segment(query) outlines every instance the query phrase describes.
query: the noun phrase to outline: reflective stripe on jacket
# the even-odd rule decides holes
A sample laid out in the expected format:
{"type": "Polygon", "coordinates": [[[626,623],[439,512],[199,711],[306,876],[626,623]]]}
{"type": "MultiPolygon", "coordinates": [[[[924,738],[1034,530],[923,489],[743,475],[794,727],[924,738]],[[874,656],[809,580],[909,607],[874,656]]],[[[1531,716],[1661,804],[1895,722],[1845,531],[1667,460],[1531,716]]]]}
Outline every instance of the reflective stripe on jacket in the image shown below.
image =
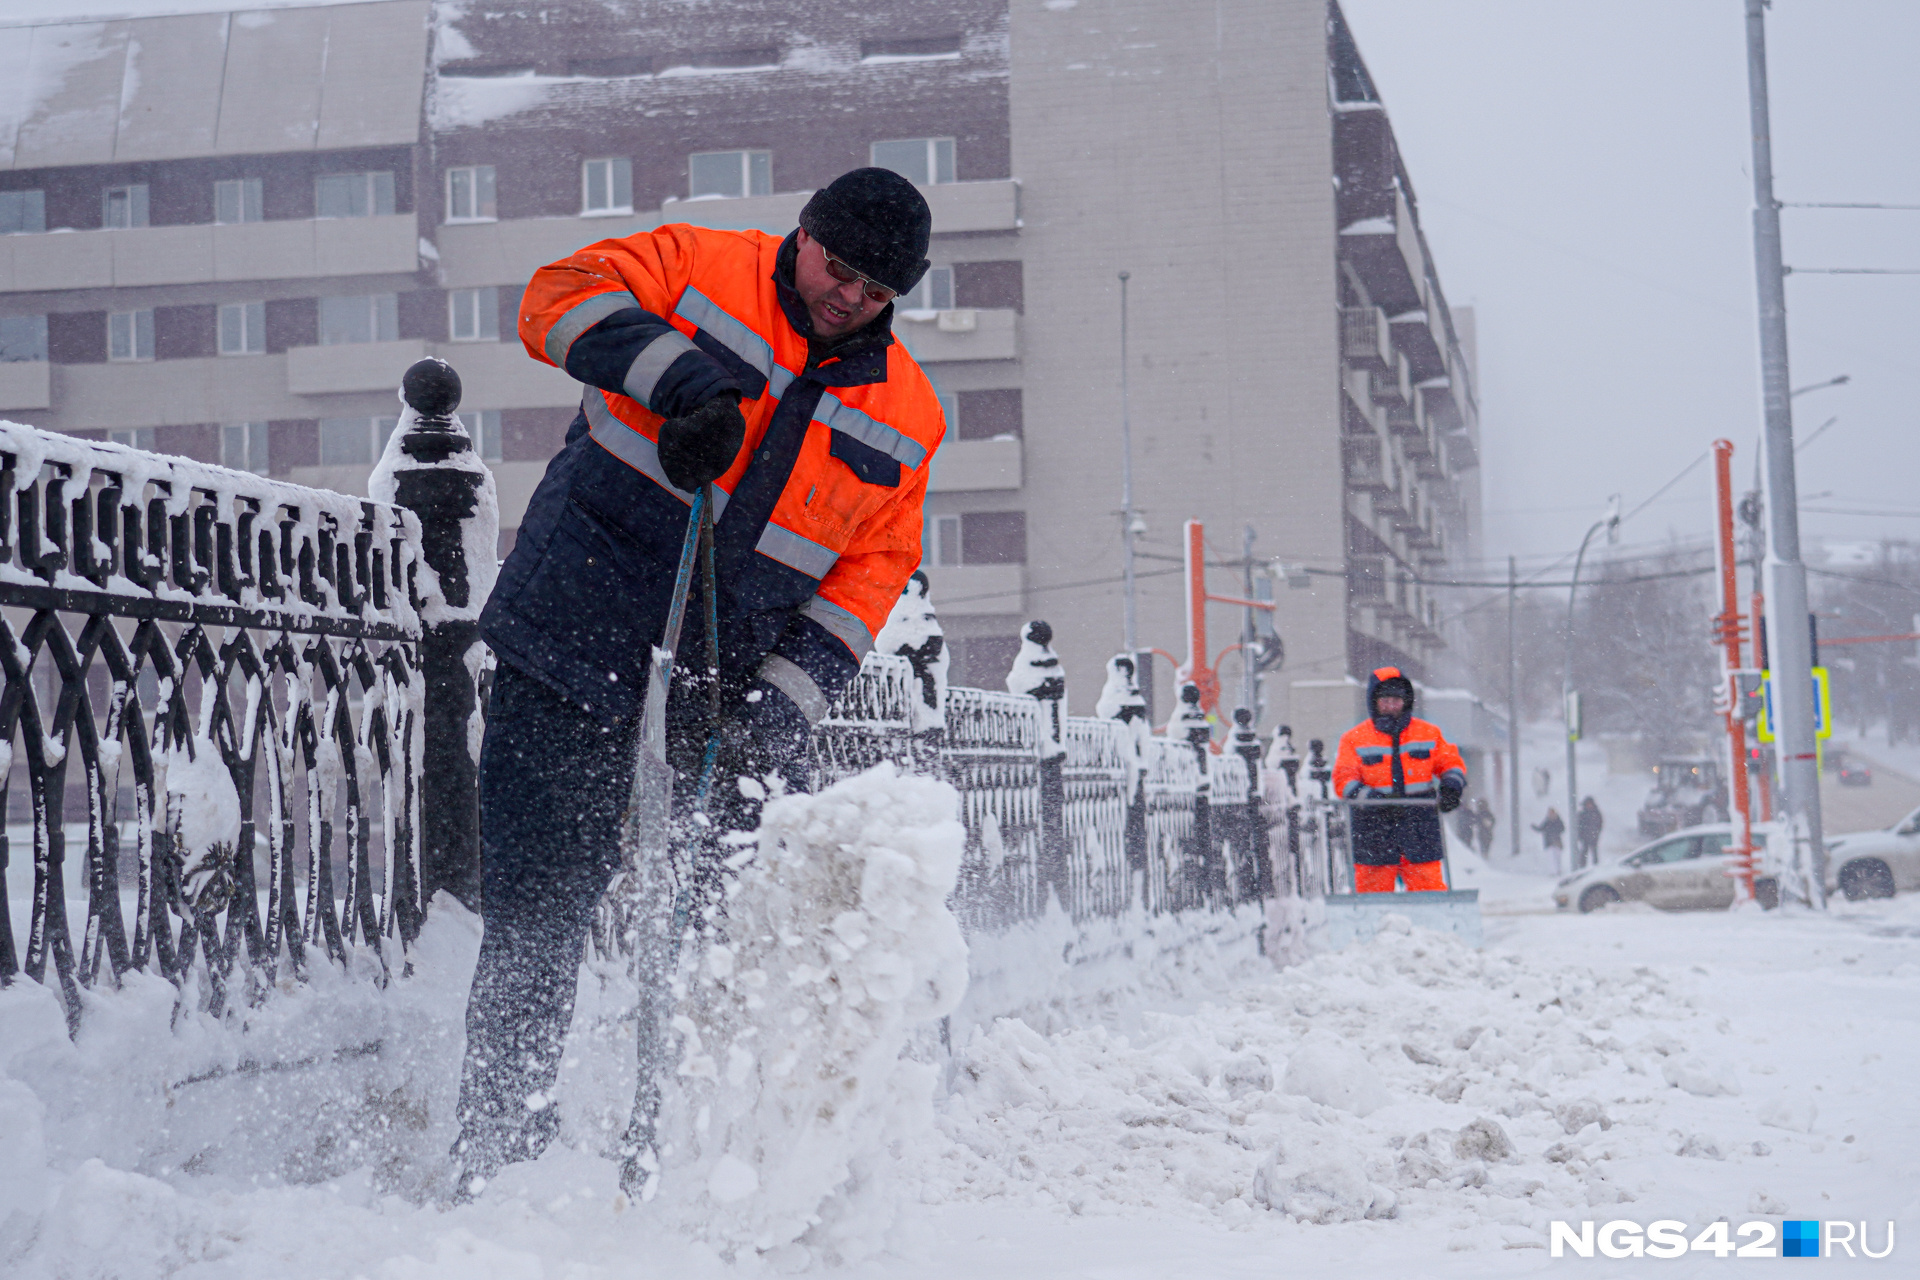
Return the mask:
{"type": "MultiPolygon", "coordinates": [[[[1468,777],[1460,753],[1432,723],[1410,718],[1398,735],[1383,732],[1370,720],[1358,724],[1341,737],[1332,779],[1336,794],[1345,799],[1364,799],[1435,796],[1440,782],[1449,781],[1464,789],[1468,777]]],[[[1383,806],[1356,807],[1352,812],[1353,858],[1362,865],[1394,865],[1403,857],[1412,862],[1438,861],[1444,853],[1438,811],[1426,806],[1398,808],[1383,806]]]]}
{"type": "MultiPolygon", "coordinates": [[[[757,675],[779,687],[814,721],[855,672],[921,557],[921,510],[931,458],[945,434],[944,415],[925,375],[890,333],[890,312],[832,346],[808,343],[806,313],[790,286],[793,238],[677,225],[592,245],[537,272],[522,301],[520,331],[528,353],[586,383],[582,410],[536,492],[480,625],[497,652],[612,721],[636,710],[651,647],[660,639],[691,496],[668,482],[656,450],[660,424],[725,391],[739,391],[746,428],[742,449],[714,486],[722,678],[737,694],[757,675]]],[[[691,609],[681,652],[700,653],[700,611],[691,609]]]]}

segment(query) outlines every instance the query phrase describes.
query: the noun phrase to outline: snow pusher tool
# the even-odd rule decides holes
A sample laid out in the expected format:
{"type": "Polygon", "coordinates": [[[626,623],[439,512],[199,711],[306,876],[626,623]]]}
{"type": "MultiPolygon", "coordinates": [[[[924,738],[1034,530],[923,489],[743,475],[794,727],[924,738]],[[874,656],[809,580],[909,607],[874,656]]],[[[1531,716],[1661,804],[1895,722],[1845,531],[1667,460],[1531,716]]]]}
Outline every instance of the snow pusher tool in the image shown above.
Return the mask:
{"type": "MultiPolygon", "coordinates": [[[[1366,807],[1388,807],[1437,809],[1437,801],[1430,797],[1381,797],[1329,800],[1324,803],[1343,812],[1344,847],[1338,855],[1331,825],[1327,824],[1327,849],[1326,942],[1334,951],[1375,936],[1381,918],[1390,913],[1401,914],[1420,927],[1452,933],[1473,947],[1482,942],[1482,923],[1478,889],[1440,891],[1356,893],[1352,851],[1352,809],[1366,807]],[[1334,885],[1346,885],[1348,892],[1334,892],[1334,885]]],[[[1442,864],[1447,885],[1455,884],[1442,833],[1442,864]]]]}
{"type": "Polygon", "coordinates": [[[667,1024],[670,1008],[669,979],[678,960],[679,940],[694,875],[688,841],[672,838],[673,769],[668,760],[667,704],[697,556],[705,546],[705,612],[709,650],[716,648],[712,570],[712,487],[708,484],[694,496],[676,574],[665,630],[651,657],[629,802],[621,827],[622,879],[626,897],[620,927],[631,934],[639,995],[637,1017],[638,1078],[633,1112],[623,1142],[622,1188],[635,1198],[651,1198],[659,1172],[655,1133],[661,1102],[659,1078],[670,1046],[667,1024]]]}

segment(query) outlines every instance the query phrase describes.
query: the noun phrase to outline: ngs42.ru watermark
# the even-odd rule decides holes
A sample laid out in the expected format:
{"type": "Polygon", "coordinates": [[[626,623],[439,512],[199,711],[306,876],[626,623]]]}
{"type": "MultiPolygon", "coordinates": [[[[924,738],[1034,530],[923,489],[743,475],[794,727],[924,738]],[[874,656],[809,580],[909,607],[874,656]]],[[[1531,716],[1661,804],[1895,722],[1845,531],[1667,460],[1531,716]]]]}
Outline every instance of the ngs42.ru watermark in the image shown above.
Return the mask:
{"type": "Polygon", "coordinates": [[[1573,1223],[1554,1220],[1549,1228],[1550,1257],[1664,1258],[1669,1260],[1704,1252],[1720,1258],[1830,1257],[1839,1256],[1885,1259],[1894,1252],[1895,1223],[1888,1221],[1878,1250],[1869,1245],[1868,1223],[1840,1220],[1786,1220],[1777,1225],[1769,1220],[1752,1220],[1736,1225],[1724,1220],[1714,1222],[1695,1233],[1686,1222],[1665,1219],[1644,1224],[1628,1220],[1573,1223]]]}

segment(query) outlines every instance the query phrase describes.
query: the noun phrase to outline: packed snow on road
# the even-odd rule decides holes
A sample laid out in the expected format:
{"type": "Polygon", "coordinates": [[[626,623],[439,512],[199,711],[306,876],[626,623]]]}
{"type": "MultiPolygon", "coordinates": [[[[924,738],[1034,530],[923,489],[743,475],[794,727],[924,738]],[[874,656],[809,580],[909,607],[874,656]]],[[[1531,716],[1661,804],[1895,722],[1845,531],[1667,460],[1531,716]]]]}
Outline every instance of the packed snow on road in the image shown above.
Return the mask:
{"type": "MultiPolygon", "coordinates": [[[[1056,917],[1017,937],[976,939],[972,965],[945,905],[963,838],[945,785],[882,770],[771,807],[760,857],[744,857],[728,940],[685,970],[677,1025],[684,1035],[658,1195],[643,1203],[622,1196],[608,1151],[631,1097],[632,1025],[618,968],[588,965],[558,1096],[565,1137],[535,1164],[507,1168],[475,1203],[443,1211],[431,1192],[447,1146],[478,921],[442,899],[413,953],[414,973],[381,990],[367,973],[317,969],[217,1023],[151,975],[91,994],[79,1035],[70,1039],[56,992],[24,979],[0,992],[0,1252],[14,1276],[667,1277],[833,1271],[862,1276],[1489,1275],[1546,1269],[1551,1223],[1678,1220],[1695,1236],[1719,1219],[1864,1221],[1877,1251],[1887,1223],[1915,1220],[1920,1109],[1907,1082],[1919,1038],[1909,993],[1920,974],[1920,901],[1837,902],[1831,911],[1553,914],[1544,877],[1496,871],[1456,848],[1456,871],[1487,903],[1483,949],[1391,919],[1373,941],[1280,967],[1258,955],[1254,931],[1135,918],[1143,965],[1050,965],[1070,927],[1056,917]]],[[[1690,1251],[1674,1275],[1719,1266],[1711,1247],[1690,1251]]]]}

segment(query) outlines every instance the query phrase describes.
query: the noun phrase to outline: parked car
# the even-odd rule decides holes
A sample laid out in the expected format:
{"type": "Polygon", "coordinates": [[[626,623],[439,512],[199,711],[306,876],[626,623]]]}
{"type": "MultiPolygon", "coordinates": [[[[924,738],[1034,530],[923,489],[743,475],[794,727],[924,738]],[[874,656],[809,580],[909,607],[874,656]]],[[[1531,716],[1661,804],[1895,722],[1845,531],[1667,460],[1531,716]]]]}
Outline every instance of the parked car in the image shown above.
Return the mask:
{"type": "MultiPolygon", "coordinates": [[[[1731,872],[1733,860],[1727,851],[1733,840],[1731,824],[1719,823],[1690,827],[1655,840],[1627,856],[1584,869],[1560,880],[1552,895],[1559,908],[1575,907],[1583,914],[1620,901],[1642,901],[1664,910],[1725,909],[1733,904],[1736,888],[1731,872]]],[[[1764,849],[1766,833],[1758,828],[1754,832],[1755,845],[1764,849]]]]}
{"type": "MultiPolygon", "coordinates": [[[[1887,829],[1844,834],[1828,840],[1828,894],[1840,893],[1849,901],[1892,897],[1898,892],[1920,891],[1920,810],[1916,810],[1887,829]]],[[[1756,898],[1769,907],[1776,904],[1779,896],[1777,884],[1770,878],[1756,881],[1756,898]]]]}
{"type": "Polygon", "coordinates": [[[1837,779],[1840,785],[1860,787],[1870,786],[1872,782],[1872,769],[1865,764],[1848,758],[1840,766],[1837,772],[1837,779]]]}

